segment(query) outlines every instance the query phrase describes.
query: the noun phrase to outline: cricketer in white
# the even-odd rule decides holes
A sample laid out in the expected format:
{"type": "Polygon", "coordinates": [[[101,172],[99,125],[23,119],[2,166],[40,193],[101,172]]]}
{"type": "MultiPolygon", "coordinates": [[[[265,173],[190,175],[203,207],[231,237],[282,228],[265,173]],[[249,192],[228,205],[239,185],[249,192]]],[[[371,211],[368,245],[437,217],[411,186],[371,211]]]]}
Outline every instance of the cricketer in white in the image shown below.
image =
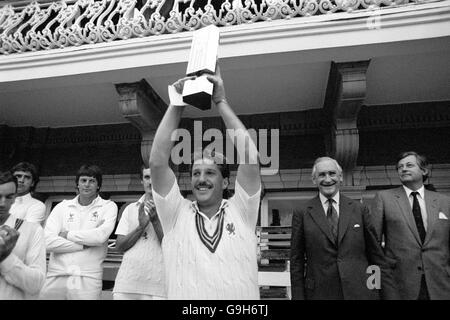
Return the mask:
{"type": "Polygon", "coordinates": [[[8,172],[0,173],[0,300],[35,299],[44,284],[46,268],[44,235],[41,225],[20,220],[10,214],[9,210],[14,200],[17,189],[17,180],[8,172]]]}
{"type": "Polygon", "coordinates": [[[76,181],[79,194],[74,199],[61,202],[52,210],[45,227],[45,234],[47,251],[51,253],[46,281],[41,293],[41,299],[66,299],[70,300],[87,299],[91,300],[100,298],[102,287],[103,261],[107,253],[107,241],[115,226],[118,208],[113,201],[102,199],[98,194],[102,181],[100,168],[94,165],[81,167],[76,176],[76,181]]]}
{"type": "MultiPolygon", "coordinates": [[[[157,130],[150,155],[150,164],[153,182],[153,196],[165,235],[162,244],[168,289],[168,299],[259,299],[257,259],[255,230],[260,199],[261,183],[257,150],[245,127],[232,110],[225,98],[225,90],[218,65],[216,74],[206,76],[214,84],[213,101],[227,128],[236,130],[238,140],[249,139],[244,154],[238,154],[239,162],[235,186],[235,195],[228,200],[223,199],[223,192],[229,186],[229,169],[222,155],[215,152],[203,152],[203,156],[195,157],[191,169],[191,184],[195,202],[184,199],[181,194],[174,174],[168,164],[174,142],[170,140],[172,132],[177,129],[185,106],[175,105],[171,102],[157,130]]],[[[177,92],[181,93],[184,82],[189,78],[177,80],[173,85],[177,92]]]]}

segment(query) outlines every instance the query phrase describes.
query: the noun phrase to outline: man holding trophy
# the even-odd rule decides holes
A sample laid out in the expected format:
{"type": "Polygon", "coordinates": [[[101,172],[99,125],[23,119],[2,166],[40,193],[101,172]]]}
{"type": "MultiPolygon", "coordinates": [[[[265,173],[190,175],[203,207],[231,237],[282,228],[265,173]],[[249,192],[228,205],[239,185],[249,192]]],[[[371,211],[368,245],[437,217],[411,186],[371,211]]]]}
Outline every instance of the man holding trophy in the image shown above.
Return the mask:
{"type": "MultiPolygon", "coordinates": [[[[224,84],[215,59],[218,53],[214,52],[213,74],[191,76],[179,80],[168,88],[171,102],[157,130],[150,155],[150,165],[153,183],[152,188],[155,205],[164,231],[162,246],[166,272],[168,299],[259,299],[258,277],[255,228],[257,222],[261,188],[261,183],[257,149],[246,129],[230,107],[226,99],[224,84]],[[182,97],[191,94],[189,81],[200,79],[201,84],[205,79],[212,85],[213,89],[209,104],[205,104],[204,89],[200,94],[203,100],[199,107],[206,110],[213,102],[228,129],[234,130],[236,139],[235,144],[246,145],[245,151],[238,149],[238,165],[235,187],[235,194],[229,199],[223,199],[222,194],[229,184],[230,171],[225,157],[217,152],[204,152],[194,155],[190,170],[192,191],[195,201],[190,201],[182,196],[174,173],[169,166],[169,160],[174,143],[171,139],[172,132],[177,129],[186,104],[196,104],[196,100],[182,97]],[[248,138],[248,144],[243,143],[248,138]]],[[[210,51],[204,50],[205,54],[211,55],[210,51]]]]}

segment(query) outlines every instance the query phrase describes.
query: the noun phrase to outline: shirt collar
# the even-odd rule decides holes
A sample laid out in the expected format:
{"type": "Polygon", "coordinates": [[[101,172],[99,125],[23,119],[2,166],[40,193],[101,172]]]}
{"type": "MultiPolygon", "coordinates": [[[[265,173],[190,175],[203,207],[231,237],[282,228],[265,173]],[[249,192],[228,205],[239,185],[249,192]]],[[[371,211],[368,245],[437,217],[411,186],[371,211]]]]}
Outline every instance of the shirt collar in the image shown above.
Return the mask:
{"type": "MultiPolygon", "coordinates": [[[[328,198],[323,195],[323,194],[319,192],[319,197],[322,204],[323,205],[328,205],[328,198]]],[[[339,205],[340,192],[338,191],[332,198],[337,205],[338,207],[339,205]]]]}
{"type": "Polygon", "coordinates": [[[3,225],[6,225],[12,227],[13,225],[12,218],[13,220],[13,215],[10,213],[7,219],[5,220],[3,225]]]}
{"type": "Polygon", "coordinates": [[[78,200],[79,199],[79,195],[77,195],[74,199],[70,200],[69,206],[74,206],[87,207],[92,206],[92,207],[97,205],[101,205],[101,204],[103,200],[98,194],[97,196],[92,202],[92,203],[87,206],[81,206],[81,205],[78,200]]]}
{"type": "MultiPolygon", "coordinates": [[[[424,199],[424,193],[425,189],[423,184],[418,190],[415,191],[418,192],[421,198],[424,199]]],[[[404,185],[403,186],[403,187],[409,199],[409,196],[410,198],[412,192],[415,192],[404,185]]]]}
{"type": "Polygon", "coordinates": [[[194,212],[198,212],[200,215],[209,220],[211,220],[215,218],[220,212],[228,206],[228,202],[226,199],[222,199],[221,205],[220,206],[217,212],[209,219],[205,214],[201,212],[198,206],[197,201],[193,201],[191,204],[191,207],[194,212]]]}
{"type": "Polygon", "coordinates": [[[32,194],[28,193],[22,196],[17,196],[15,200],[16,201],[20,203],[22,203],[26,201],[31,199],[31,195],[32,194]]]}
{"type": "Polygon", "coordinates": [[[144,202],[145,198],[145,194],[143,194],[136,203],[138,205],[142,204],[144,202]]]}

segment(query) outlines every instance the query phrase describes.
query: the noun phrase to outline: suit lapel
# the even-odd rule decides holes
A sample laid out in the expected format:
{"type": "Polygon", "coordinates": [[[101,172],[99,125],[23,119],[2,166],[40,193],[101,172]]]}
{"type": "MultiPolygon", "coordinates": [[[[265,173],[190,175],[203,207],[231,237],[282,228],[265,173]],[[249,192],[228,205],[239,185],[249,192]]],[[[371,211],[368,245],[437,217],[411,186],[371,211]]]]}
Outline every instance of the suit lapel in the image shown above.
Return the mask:
{"type": "Polygon", "coordinates": [[[403,187],[394,190],[394,196],[397,202],[401,209],[401,212],[408,226],[419,244],[421,244],[421,242],[419,234],[412,214],[412,210],[408,199],[405,191],[403,187]]]}
{"type": "Polygon", "coordinates": [[[425,202],[427,217],[427,227],[426,236],[424,241],[424,245],[428,242],[431,237],[431,234],[438,219],[438,209],[439,211],[438,202],[438,197],[433,193],[427,190],[425,190],[424,199],[425,197],[425,202]]]}
{"type": "Polygon", "coordinates": [[[317,197],[313,199],[311,205],[307,208],[309,209],[308,211],[314,221],[331,242],[336,245],[332,235],[331,232],[330,226],[325,215],[323,207],[320,201],[320,199],[317,195],[317,197]]]}
{"type": "Polygon", "coordinates": [[[339,213],[338,232],[338,245],[341,242],[347,230],[352,210],[351,202],[352,200],[344,196],[340,195],[339,213]]]}

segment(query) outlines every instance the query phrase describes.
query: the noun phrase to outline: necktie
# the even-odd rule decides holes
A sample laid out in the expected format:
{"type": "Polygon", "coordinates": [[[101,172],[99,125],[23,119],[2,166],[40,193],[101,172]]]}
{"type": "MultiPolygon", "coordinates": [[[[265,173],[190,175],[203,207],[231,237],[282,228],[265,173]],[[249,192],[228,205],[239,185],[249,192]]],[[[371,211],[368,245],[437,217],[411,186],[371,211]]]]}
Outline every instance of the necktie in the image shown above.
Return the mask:
{"type": "Polygon", "coordinates": [[[328,204],[329,204],[327,212],[327,219],[330,225],[333,237],[334,237],[334,241],[337,242],[338,226],[338,216],[336,211],[334,207],[333,206],[333,199],[328,199],[328,204]]]}
{"type": "Polygon", "coordinates": [[[422,242],[423,244],[426,234],[426,233],[423,222],[422,217],[420,206],[417,198],[418,192],[412,192],[411,194],[413,197],[413,203],[412,210],[417,229],[419,233],[422,242]]]}

